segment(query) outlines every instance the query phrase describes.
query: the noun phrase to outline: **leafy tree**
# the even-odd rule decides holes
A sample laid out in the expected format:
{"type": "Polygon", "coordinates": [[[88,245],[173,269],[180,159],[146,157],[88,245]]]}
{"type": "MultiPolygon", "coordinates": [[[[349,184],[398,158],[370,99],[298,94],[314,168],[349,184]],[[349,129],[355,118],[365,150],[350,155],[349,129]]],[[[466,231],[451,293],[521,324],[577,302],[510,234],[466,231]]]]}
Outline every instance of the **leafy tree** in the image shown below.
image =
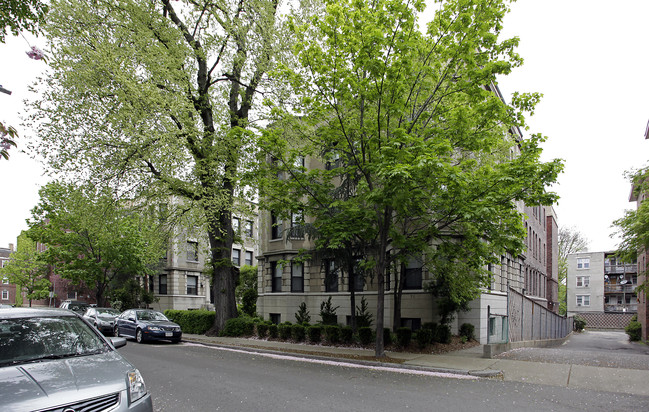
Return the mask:
{"type": "Polygon", "coordinates": [[[0,43],[4,43],[8,30],[12,35],[17,35],[24,30],[33,33],[37,33],[39,24],[42,24],[48,9],[46,2],[39,0],[22,0],[18,1],[3,1],[0,5],[0,43]]]}
{"type": "Polygon", "coordinates": [[[17,248],[16,252],[12,253],[9,262],[4,267],[0,269],[0,277],[6,277],[9,282],[17,286],[17,304],[22,291],[26,292],[26,296],[29,301],[29,306],[32,307],[32,300],[40,300],[48,297],[49,291],[51,284],[49,280],[49,265],[42,258],[42,253],[37,250],[35,242],[28,238],[24,232],[18,237],[17,248]]]}
{"type": "Polygon", "coordinates": [[[566,283],[568,267],[567,257],[570,254],[588,250],[588,241],[577,229],[570,227],[560,227],[558,235],[558,265],[559,271],[558,275],[559,279],[558,293],[559,303],[559,314],[564,315],[567,313],[567,304],[566,300],[567,294],[567,287],[566,283]]]}
{"type": "Polygon", "coordinates": [[[279,1],[242,0],[174,2],[170,0],[142,1],[112,1],[52,0],[46,30],[52,45],[48,57],[52,75],[43,82],[43,99],[34,102],[34,115],[39,137],[35,147],[53,170],[80,178],[110,182],[113,186],[134,191],[140,196],[160,196],[168,201],[172,196],[188,208],[198,211],[201,219],[195,226],[203,225],[209,240],[216,311],[213,334],[223,328],[226,320],[236,316],[235,277],[230,258],[234,234],[231,221],[233,209],[253,199],[247,183],[240,180],[240,174],[250,160],[252,127],[259,116],[255,96],[268,88],[267,73],[275,62],[276,53],[289,38],[280,32],[279,1]]]}
{"type": "Polygon", "coordinates": [[[27,234],[30,238],[47,245],[47,249],[43,254],[49,263],[56,265],[58,274],[78,284],[82,283],[94,290],[99,305],[104,305],[107,292],[112,283],[121,275],[123,284],[126,280],[156,272],[156,266],[167,247],[165,232],[156,214],[149,210],[139,210],[132,206],[128,208],[105,189],[87,186],[81,187],[52,181],[39,191],[40,200],[37,206],[33,209],[27,234]]]}
{"type": "MultiPolygon", "coordinates": [[[[276,108],[274,126],[266,131],[261,142],[265,155],[274,160],[266,164],[268,172],[261,195],[270,210],[303,210],[305,216],[313,216],[317,248],[340,249],[351,240],[363,250],[361,266],[369,271],[377,289],[376,328],[383,331],[385,272],[393,260],[405,261],[407,256],[422,255],[433,278],[433,289],[449,312],[463,307],[480,292],[485,264],[506,251],[516,254],[523,250],[524,229],[517,203],[551,204],[557,197],[546,190],[561,170],[560,161],[539,162],[541,135],[534,135],[524,140],[517,137],[517,128],[525,128],[524,113],[533,110],[539,94],[515,94],[511,106],[505,103],[494,85],[497,75],[505,75],[523,62],[514,50],[518,39],[498,40],[507,6],[504,0],[451,0],[442,2],[425,32],[420,31],[416,20],[424,8],[424,1],[404,2],[397,0],[356,1],[329,0],[307,25],[294,24],[298,69],[284,71],[291,95],[287,105],[276,108]],[[301,158],[319,159],[329,167],[300,167],[301,158]]],[[[383,333],[376,334],[376,357],[384,356],[383,333]]]]}

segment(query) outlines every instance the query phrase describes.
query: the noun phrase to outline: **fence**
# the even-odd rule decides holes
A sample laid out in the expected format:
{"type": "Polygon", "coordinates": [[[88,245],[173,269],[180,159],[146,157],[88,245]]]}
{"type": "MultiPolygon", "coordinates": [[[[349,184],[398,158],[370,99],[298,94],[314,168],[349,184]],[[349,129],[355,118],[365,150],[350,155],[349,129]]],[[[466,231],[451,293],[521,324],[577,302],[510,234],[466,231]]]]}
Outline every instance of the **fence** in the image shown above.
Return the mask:
{"type": "Polygon", "coordinates": [[[507,314],[489,313],[489,322],[488,343],[500,343],[536,340],[558,339],[567,336],[573,329],[573,317],[568,318],[558,315],[513,289],[509,288],[507,308],[507,314]]]}

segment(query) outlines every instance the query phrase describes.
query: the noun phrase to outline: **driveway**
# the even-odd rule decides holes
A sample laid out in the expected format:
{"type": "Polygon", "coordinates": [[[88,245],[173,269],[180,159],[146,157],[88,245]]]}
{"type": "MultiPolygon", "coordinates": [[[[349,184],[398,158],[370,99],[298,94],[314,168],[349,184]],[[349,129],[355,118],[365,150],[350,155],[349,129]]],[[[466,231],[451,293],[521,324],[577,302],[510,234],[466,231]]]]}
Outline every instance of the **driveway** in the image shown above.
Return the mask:
{"type": "Polygon", "coordinates": [[[580,333],[575,333],[560,346],[551,348],[522,348],[509,351],[496,356],[495,358],[561,364],[570,364],[590,366],[631,369],[649,370],[649,346],[636,342],[629,342],[628,337],[625,332],[609,331],[587,331],[580,333]]]}

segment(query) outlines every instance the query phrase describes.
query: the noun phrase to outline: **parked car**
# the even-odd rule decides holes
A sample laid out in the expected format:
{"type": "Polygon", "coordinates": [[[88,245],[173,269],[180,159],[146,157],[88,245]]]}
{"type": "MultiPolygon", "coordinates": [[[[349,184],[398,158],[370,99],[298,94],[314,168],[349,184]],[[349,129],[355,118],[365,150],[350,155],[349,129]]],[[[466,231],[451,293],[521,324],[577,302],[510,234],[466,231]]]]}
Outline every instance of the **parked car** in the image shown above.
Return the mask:
{"type": "Polygon", "coordinates": [[[151,397],[139,371],[115,350],[127,343],[123,338],[106,338],[72,312],[54,309],[15,308],[11,310],[0,311],[0,387],[2,410],[13,411],[65,411],[98,410],[148,412],[153,410],[151,397]]]}
{"type": "Polygon", "coordinates": [[[83,317],[85,319],[104,334],[113,334],[114,331],[115,319],[121,313],[117,310],[112,308],[94,307],[89,307],[84,314],[83,317]]]}
{"type": "Polygon", "coordinates": [[[146,309],[133,309],[124,311],[121,315],[116,318],[115,332],[115,336],[124,336],[133,338],[139,343],[149,340],[169,340],[177,344],[181,340],[182,332],[179,325],[171,321],[163,314],[157,311],[146,309]]]}
{"type": "Polygon", "coordinates": [[[68,309],[78,313],[82,316],[86,311],[87,309],[90,305],[86,302],[79,301],[73,300],[64,300],[59,307],[59,308],[68,309]]]}
{"type": "Polygon", "coordinates": [[[0,309],[7,309],[15,307],[12,305],[5,304],[0,304],[0,309]]]}

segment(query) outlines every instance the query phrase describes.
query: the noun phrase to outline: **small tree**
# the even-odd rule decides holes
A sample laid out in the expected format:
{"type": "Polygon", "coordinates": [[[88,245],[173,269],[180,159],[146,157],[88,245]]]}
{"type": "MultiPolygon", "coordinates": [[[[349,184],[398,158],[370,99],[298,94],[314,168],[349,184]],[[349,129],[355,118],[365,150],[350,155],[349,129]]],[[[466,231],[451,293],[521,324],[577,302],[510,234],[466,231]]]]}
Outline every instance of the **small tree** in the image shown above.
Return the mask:
{"type": "Polygon", "coordinates": [[[35,242],[28,238],[24,232],[18,237],[17,247],[17,251],[11,254],[11,258],[8,263],[0,271],[0,277],[6,277],[10,283],[17,285],[17,303],[21,299],[20,294],[24,291],[31,307],[32,301],[47,298],[51,284],[48,278],[49,274],[49,266],[42,258],[42,254],[37,251],[35,242]]]}
{"type": "Polygon", "coordinates": [[[360,307],[357,307],[357,327],[371,327],[373,322],[373,316],[369,310],[369,306],[364,296],[362,296],[361,303],[360,307]]]}
{"type": "Polygon", "coordinates": [[[337,319],[336,310],[340,307],[338,306],[334,307],[331,301],[331,296],[329,296],[328,300],[321,303],[320,308],[321,323],[324,325],[337,325],[337,319]]]}
{"type": "Polygon", "coordinates": [[[296,322],[299,324],[307,324],[310,322],[311,318],[305,302],[302,302],[299,306],[298,310],[299,311],[295,313],[296,322]]]}

